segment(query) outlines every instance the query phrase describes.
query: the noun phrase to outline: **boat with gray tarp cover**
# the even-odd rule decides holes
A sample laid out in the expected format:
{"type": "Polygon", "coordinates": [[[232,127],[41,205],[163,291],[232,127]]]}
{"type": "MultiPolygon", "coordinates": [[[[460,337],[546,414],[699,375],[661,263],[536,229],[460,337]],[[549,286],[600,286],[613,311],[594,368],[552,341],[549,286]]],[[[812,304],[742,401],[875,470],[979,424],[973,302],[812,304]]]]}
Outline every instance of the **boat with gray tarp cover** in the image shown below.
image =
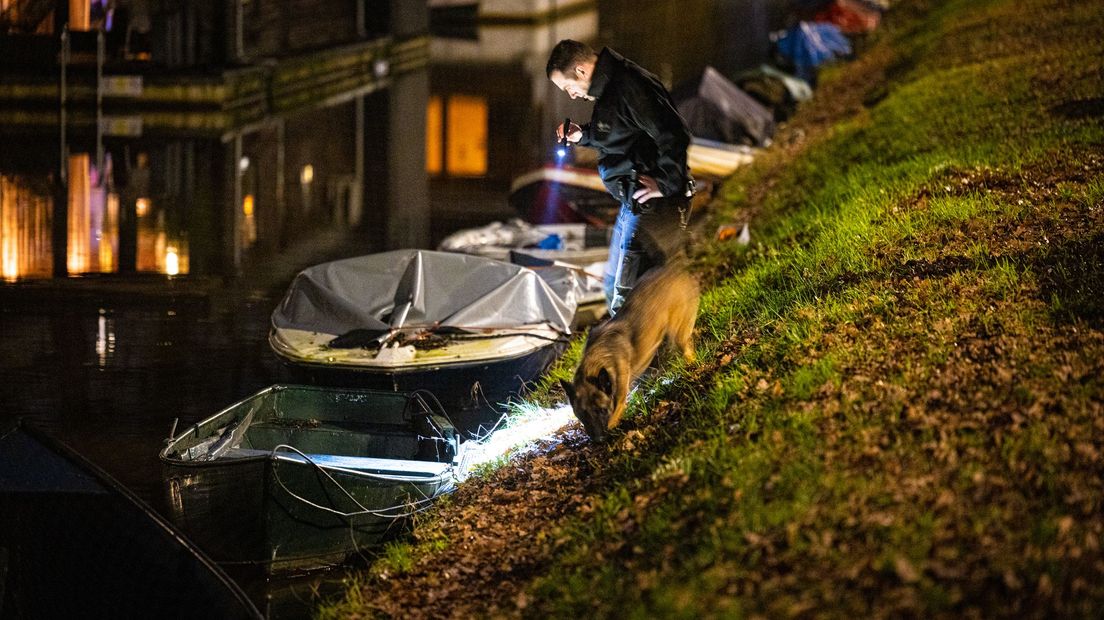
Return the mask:
{"type": "Polygon", "coordinates": [[[562,351],[567,341],[586,276],[574,268],[552,265],[535,269],[480,256],[422,250],[401,250],[318,264],[299,273],[273,314],[269,343],[283,361],[290,381],[307,384],[354,387],[404,392],[430,386],[465,438],[480,437],[500,419],[504,403],[522,393],[562,351]]]}

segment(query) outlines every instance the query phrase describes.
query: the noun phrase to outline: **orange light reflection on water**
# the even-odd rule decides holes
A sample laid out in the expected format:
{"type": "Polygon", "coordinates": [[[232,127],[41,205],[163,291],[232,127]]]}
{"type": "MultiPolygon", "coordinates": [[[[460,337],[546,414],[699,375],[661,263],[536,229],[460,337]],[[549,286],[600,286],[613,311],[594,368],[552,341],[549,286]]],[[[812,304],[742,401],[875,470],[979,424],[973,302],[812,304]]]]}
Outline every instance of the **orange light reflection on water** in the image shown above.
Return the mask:
{"type": "Polygon", "coordinates": [[[52,269],[51,222],[52,202],[49,197],[37,194],[18,177],[0,176],[0,267],[4,281],[13,281],[23,277],[49,277],[52,269]]]}
{"type": "MultiPolygon", "coordinates": [[[[67,274],[112,273],[119,271],[119,225],[122,206],[120,196],[108,186],[109,164],[103,174],[96,170],[89,154],[73,154],[68,161],[68,187],[65,209],[67,239],[64,249],[67,274]]],[[[31,278],[47,278],[52,276],[54,251],[53,236],[54,199],[46,183],[15,175],[0,175],[0,277],[7,281],[31,278]]],[[[167,230],[165,213],[149,198],[138,198],[134,206],[139,217],[136,235],[136,270],[176,275],[189,273],[188,240],[184,235],[172,234],[167,230]]]]}

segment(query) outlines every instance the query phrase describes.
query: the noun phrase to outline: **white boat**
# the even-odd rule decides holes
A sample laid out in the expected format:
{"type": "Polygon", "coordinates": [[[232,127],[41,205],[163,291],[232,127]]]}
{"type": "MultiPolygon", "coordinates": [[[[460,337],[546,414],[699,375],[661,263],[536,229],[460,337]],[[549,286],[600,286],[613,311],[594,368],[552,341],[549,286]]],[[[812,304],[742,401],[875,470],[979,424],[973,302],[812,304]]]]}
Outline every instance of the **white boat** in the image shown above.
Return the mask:
{"type": "Polygon", "coordinates": [[[507,222],[493,222],[485,226],[460,230],[445,238],[437,248],[442,251],[468,253],[507,261],[538,270],[550,267],[575,269],[582,277],[573,328],[591,324],[604,316],[607,312],[603,281],[609,254],[609,228],[593,226],[581,223],[553,224],[531,224],[515,218],[507,222]]]}
{"type": "Polygon", "coordinates": [[[504,222],[493,222],[485,226],[460,230],[446,237],[438,246],[440,251],[468,253],[503,260],[510,260],[511,252],[519,251],[534,257],[552,261],[560,261],[581,267],[597,262],[604,262],[608,257],[609,229],[580,223],[554,224],[530,224],[517,218],[504,222]]]}
{"type": "MultiPolygon", "coordinates": [[[[509,203],[525,220],[538,224],[571,223],[584,223],[596,227],[611,226],[621,206],[608,192],[595,167],[586,166],[580,161],[574,166],[547,165],[518,176],[511,184],[509,203]]],[[[694,138],[687,150],[687,164],[697,183],[699,196],[708,197],[724,178],[753,160],[757,149],[750,147],[694,138]]]]}
{"type": "Polygon", "coordinates": [[[742,166],[747,165],[754,159],[757,149],[744,145],[736,145],[694,137],[687,151],[687,164],[695,178],[704,178],[718,181],[730,175],[742,166]]]}

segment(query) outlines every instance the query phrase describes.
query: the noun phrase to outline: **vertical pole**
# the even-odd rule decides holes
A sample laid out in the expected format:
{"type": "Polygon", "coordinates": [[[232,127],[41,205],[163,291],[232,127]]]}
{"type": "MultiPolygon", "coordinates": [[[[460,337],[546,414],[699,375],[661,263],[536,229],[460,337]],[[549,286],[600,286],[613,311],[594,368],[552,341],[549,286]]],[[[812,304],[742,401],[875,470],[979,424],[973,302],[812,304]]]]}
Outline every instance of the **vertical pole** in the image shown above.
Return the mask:
{"type": "Polygon", "coordinates": [[[234,276],[240,275],[242,263],[243,236],[242,193],[242,175],[240,165],[243,152],[243,142],[241,133],[237,133],[233,138],[232,147],[232,155],[228,166],[229,180],[233,184],[231,193],[232,197],[232,231],[231,236],[232,240],[232,263],[234,276]]]}
{"type": "MultiPolygon", "coordinates": [[[[221,38],[226,64],[237,65],[243,64],[245,58],[244,39],[244,11],[243,0],[229,0],[221,4],[227,36],[221,38]]],[[[274,3],[278,6],[283,7],[284,3],[274,3]]]]}
{"type": "Polygon", "coordinates": [[[405,248],[428,248],[431,241],[428,181],[425,162],[426,124],[425,119],[429,90],[428,70],[423,68],[393,76],[387,94],[388,103],[386,137],[387,178],[386,227],[386,244],[388,249],[405,248]]]}
{"type": "Polygon", "coordinates": [[[244,5],[243,0],[234,0],[236,13],[235,20],[235,35],[236,59],[239,63],[244,61],[246,55],[244,45],[244,5]]]}
{"type": "Polygon", "coordinates": [[[102,175],[104,166],[103,133],[103,68],[105,60],[105,46],[104,33],[103,29],[98,29],[96,41],[97,47],[96,82],[96,165],[98,175],[102,175]]]}
{"type": "Polygon", "coordinates": [[[64,277],[68,275],[67,255],[68,229],[68,157],[67,134],[67,67],[70,55],[70,38],[68,21],[62,26],[60,60],[59,105],[59,183],[55,186],[52,225],[52,240],[53,260],[52,270],[54,277],[64,277]]]}
{"type": "Polygon", "coordinates": [[[63,184],[67,181],[67,138],[66,134],[67,128],[67,110],[66,106],[67,92],[67,69],[70,46],[68,22],[63,27],[61,35],[60,68],[59,97],[59,156],[60,160],[59,167],[60,178],[63,184]]]}
{"type": "MultiPolygon", "coordinates": [[[[386,114],[386,189],[385,244],[387,248],[427,248],[431,242],[429,196],[425,157],[426,147],[426,111],[429,94],[428,68],[424,68],[392,74],[386,94],[387,105],[386,114]]],[[[396,40],[427,35],[429,28],[428,4],[400,0],[391,0],[389,8],[391,35],[396,40]]],[[[375,186],[380,179],[372,178],[370,183],[375,186]]]]}
{"type": "Polygon", "coordinates": [[[353,228],[361,223],[363,196],[364,192],[365,144],[364,134],[365,130],[365,109],[364,94],[357,96],[355,100],[355,142],[354,185],[349,198],[348,225],[353,228]]]}
{"type": "Polygon", "coordinates": [[[286,150],[285,143],[286,137],[284,118],[276,120],[276,143],[275,190],[276,214],[275,222],[277,222],[275,239],[277,248],[281,248],[285,232],[287,216],[286,195],[286,150]]]}

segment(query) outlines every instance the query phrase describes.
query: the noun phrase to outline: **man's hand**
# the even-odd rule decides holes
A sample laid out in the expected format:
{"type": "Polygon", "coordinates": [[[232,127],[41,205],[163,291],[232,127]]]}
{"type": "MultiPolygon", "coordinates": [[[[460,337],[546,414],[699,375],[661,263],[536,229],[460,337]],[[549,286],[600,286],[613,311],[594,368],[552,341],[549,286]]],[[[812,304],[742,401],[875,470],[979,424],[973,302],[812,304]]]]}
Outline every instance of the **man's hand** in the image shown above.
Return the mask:
{"type": "Polygon", "coordinates": [[[640,203],[644,203],[653,198],[663,197],[663,195],[658,186],[658,182],[652,177],[645,175],[638,175],[639,188],[633,194],[633,199],[640,203]]]}
{"type": "MultiPolygon", "coordinates": [[[[572,143],[576,143],[580,141],[582,137],[582,128],[577,124],[573,122],[570,125],[567,140],[572,143]]],[[[563,140],[564,132],[564,124],[562,123],[557,126],[557,141],[563,140]]]]}

